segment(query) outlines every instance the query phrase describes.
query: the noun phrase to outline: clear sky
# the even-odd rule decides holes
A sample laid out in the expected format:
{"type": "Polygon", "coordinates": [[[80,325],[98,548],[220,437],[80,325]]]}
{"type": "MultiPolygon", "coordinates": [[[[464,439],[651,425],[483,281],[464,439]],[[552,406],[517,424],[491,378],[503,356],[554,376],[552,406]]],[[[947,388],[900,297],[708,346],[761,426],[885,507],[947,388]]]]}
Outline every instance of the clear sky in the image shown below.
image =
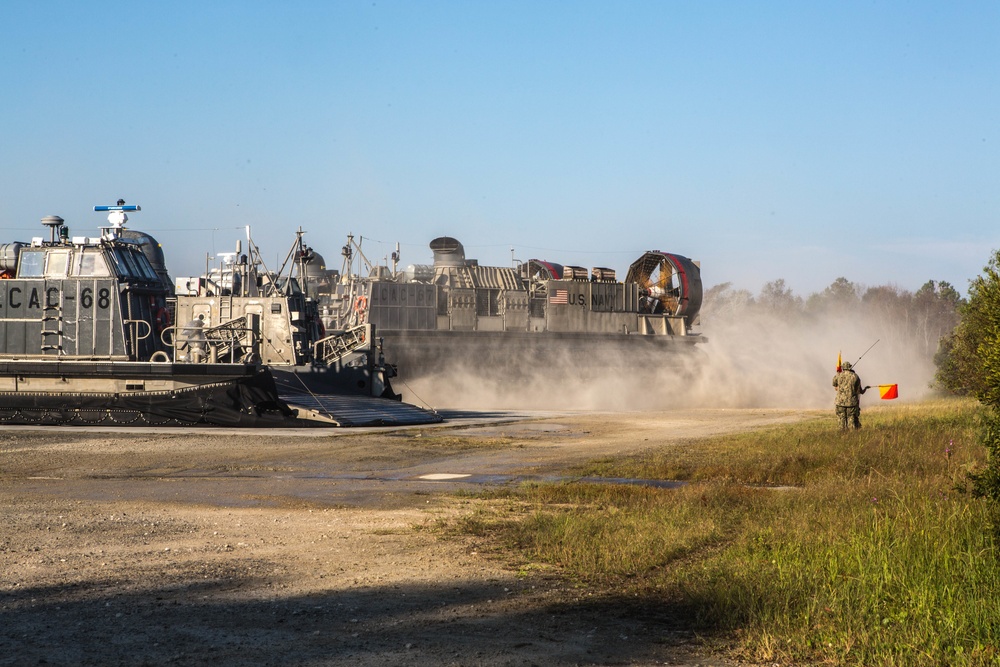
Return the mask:
{"type": "Polygon", "coordinates": [[[800,296],[820,290],[840,276],[865,285],[894,284],[913,291],[929,279],[949,281],[963,293],[1000,241],[1000,2],[811,2],[366,1],[32,2],[0,2],[0,71],[4,87],[0,109],[0,243],[44,234],[40,217],[61,214],[76,235],[93,234],[104,217],[91,209],[122,197],[143,207],[131,224],[159,238],[174,276],[198,273],[207,253],[229,251],[247,224],[267,256],[284,256],[298,227],[334,268],[348,231],[365,238],[363,247],[373,259],[384,257],[400,242],[403,263],[429,263],[432,237],[453,235],[483,264],[508,264],[512,257],[623,269],[646,249],[672,251],[701,261],[706,286],[727,282],[754,291],[780,277],[800,296]]]}

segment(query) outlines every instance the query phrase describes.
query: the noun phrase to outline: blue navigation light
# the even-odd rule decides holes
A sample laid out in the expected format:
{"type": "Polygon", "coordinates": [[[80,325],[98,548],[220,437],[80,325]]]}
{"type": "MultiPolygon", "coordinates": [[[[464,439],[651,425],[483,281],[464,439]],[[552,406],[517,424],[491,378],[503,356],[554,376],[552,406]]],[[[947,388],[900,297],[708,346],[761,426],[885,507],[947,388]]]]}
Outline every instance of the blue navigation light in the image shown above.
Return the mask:
{"type": "Polygon", "coordinates": [[[141,211],[141,207],[137,205],[119,205],[115,206],[111,205],[100,206],[94,206],[94,212],[119,211],[141,211]]]}

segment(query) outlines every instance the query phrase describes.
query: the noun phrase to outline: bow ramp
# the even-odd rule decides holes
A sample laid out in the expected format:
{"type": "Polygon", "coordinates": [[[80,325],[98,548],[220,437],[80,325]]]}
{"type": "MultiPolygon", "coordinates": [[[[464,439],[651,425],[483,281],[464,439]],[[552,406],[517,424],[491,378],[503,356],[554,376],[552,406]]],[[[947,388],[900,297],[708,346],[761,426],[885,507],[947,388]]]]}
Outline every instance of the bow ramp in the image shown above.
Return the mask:
{"type": "Polygon", "coordinates": [[[280,397],[291,409],[299,411],[301,417],[308,416],[311,420],[344,427],[379,426],[401,426],[437,423],[443,421],[439,413],[397,400],[360,395],[321,395],[304,393],[281,393],[280,397]]]}

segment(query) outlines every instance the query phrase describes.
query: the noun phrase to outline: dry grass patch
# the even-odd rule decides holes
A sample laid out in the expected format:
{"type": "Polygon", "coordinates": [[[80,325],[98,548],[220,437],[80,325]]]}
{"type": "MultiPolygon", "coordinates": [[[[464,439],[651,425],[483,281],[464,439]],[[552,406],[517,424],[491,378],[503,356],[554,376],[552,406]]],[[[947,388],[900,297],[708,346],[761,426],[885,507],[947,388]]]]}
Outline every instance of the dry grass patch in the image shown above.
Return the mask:
{"type": "Polygon", "coordinates": [[[681,608],[694,628],[725,644],[735,656],[760,661],[814,661],[859,665],[980,665],[1000,661],[1000,617],[992,613],[1000,592],[993,505],[961,492],[966,470],[982,461],[983,453],[975,442],[980,408],[970,401],[945,401],[865,411],[865,428],[858,432],[839,433],[832,418],[662,448],[645,456],[595,462],[584,473],[612,478],[679,479],[691,482],[680,490],[584,483],[533,485],[484,497],[477,512],[461,520],[458,529],[485,537],[522,568],[538,564],[556,568],[604,595],[640,596],[651,604],[681,608]]]}

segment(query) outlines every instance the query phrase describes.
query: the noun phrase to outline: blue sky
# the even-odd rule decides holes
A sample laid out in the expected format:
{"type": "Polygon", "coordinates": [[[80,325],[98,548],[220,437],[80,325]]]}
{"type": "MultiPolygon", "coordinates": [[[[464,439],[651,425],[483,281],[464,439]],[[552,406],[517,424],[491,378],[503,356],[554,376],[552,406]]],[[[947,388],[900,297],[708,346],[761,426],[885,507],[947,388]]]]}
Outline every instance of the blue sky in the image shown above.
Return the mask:
{"type": "Polygon", "coordinates": [[[55,213],[65,218],[75,234],[90,234],[104,219],[91,208],[121,197],[144,208],[131,222],[161,240],[173,275],[198,273],[208,253],[229,251],[247,224],[267,256],[284,256],[298,227],[334,268],[348,231],[365,238],[363,247],[373,259],[387,256],[398,240],[405,264],[430,262],[429,240],[438,235],[456,236],[481,263],[506,264],[515,257],[623,269],[646,249],[661,249],[701,260],[706,286],[727,282],[752,291],[781,277],[801,296],[820,290],[840,276],[865,285],[894,284],[913,291],[929,279],[949,281],[962,291],[1000,245],[1000,8],[997,2],[351,2],[8,2],[0,3],[0,69],[5,89],[0,112],[0,243],[43,234],[39,219],[55,213]]]}

